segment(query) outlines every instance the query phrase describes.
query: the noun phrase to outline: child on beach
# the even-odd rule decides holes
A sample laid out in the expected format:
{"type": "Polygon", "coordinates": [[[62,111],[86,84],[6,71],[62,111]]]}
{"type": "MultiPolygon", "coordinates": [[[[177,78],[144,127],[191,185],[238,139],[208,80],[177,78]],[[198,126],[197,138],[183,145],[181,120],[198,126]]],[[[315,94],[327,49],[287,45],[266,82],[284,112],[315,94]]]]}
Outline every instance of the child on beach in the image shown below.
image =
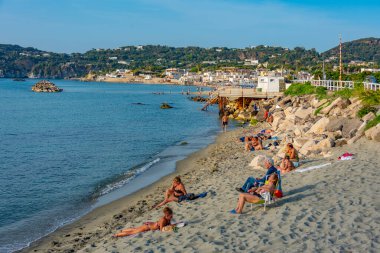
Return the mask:
{"type": "Polygon", "coordinates": [[[295,167],[293,163],[290,159],[290,156],[289,155],[285,155],[285,157],[281,163],[279,167],[282,174],[285,174],[295,169],[295,167]]]}
{"type": "Polygon", "coordinates": [[[163,210],[164,215],[159,221],[155,222],[147,222],[145,223],[141,226],[134,228],[130,228],[122,230],[120,233],[116,233],[113,237],[122,237],[131,235],[143,232],[150,231],[160,230],[161,231],[169,231],[170,226],[176,226],[174,225],[169,225],[171,224],[171,220],[173,217],[173,212],[169,207],[165,207],[163,210]]]}

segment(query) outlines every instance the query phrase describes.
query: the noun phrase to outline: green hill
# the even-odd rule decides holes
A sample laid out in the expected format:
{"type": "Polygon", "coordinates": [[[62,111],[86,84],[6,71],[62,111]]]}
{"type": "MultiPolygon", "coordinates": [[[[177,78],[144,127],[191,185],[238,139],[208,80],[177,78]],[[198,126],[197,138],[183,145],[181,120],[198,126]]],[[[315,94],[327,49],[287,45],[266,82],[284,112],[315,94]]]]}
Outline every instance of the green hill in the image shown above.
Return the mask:
{"type": "MultiPolygon", "coordinates": [[[[261,46],[240,49],[234,48],[173,47],[156,45],[149,45],[141,47],[127,46],[114,49],[93,49],[84,53],[63,54],[43,51],[30,47],[26,48],[15,45],[8,45],[0,44],[0,76],[12,78],[29,76],[41,78],[64,78],[83,77],[91,71],[101,73],[109,72],[118,68],[124,68],[150,71],[159,75],[167,68],[172,67],[200,69],[215,69],[225,66],[252,68],[243,65],[246,59],[257,59],[261,63],[267,62],[269,68],[283,67],[296,70],[318,69],[323,57],[338,56],[337,47],[320,54],[314,49],[307,49],[300,47],[289,49],[281,47],[261,46]]],[[[380,63],[380,39],[368,38],[344,43],[344,59],[346,63],[352,60],[373,61],[380,63]]]]}
{"type": "MultiPolygon", "coordinates": [[[[369,61],[380,62],[380,38],[364,38],[361,39],[343,43],[342,46],[343,61],[346,63],[352,61],[369,61]]],[[[337,46],[321,54],[326,58],[333,56],[339,56],[339,46],[337,46]]]]}

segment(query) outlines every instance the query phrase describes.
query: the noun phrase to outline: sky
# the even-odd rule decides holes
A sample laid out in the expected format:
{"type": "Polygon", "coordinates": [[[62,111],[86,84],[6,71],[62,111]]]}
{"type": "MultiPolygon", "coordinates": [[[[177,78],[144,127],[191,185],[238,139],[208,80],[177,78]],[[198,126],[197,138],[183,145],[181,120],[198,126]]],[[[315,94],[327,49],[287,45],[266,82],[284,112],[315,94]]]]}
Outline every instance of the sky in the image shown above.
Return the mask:
{"type": "Polygon", "coordinates": [[[308,49],[315,48],[319,53],[338,45],[340,33],[344,42],[367,37],[380,37],[380,0],[317,0],[310,0],[165,0],[0,0],[0,44],[14,44],[34,47],[42,50],[67,53],[88,51],[93,48],[114,48],[130,45],[164,45],[180,47],[187,46],[244,48],[249,46],[264,45],[288,47],[302,46],[308,49]]]}

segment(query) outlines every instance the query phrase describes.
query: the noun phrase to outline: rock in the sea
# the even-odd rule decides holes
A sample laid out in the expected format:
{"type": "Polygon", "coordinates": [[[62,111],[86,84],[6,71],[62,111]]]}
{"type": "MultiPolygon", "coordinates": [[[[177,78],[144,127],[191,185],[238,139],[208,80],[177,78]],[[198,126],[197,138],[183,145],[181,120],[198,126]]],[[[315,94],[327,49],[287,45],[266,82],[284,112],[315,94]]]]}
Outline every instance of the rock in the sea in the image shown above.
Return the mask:
{"type": "Polygon", "coordinates": [[[162,109],[167,109],[174,108],[172,106],[167,103],[162,103],[160,107],[162,109]]]}
{"type": "Polygon", "coordinates": [[[32,91],[37,92],[61,92],[64,90],[60,88],[59,88],[52,83],[52,82],[44,80],[38,82],[33,86],[32,87],[32,91]]]}

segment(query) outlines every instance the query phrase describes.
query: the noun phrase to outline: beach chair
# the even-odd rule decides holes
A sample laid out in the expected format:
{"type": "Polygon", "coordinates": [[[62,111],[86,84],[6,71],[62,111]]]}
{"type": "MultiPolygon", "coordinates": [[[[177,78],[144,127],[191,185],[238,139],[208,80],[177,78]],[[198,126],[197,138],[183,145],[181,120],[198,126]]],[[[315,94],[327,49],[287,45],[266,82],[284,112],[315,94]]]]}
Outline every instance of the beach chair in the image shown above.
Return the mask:
{"type": "MultiPolygon", "coordinates": [[[[251,210],[252,210],[254,205],[263,205],[264,207],[264,211],[266,211],[266,206],[271,204],[274,202],[275,202],[276,197],[272,194],[268,192],[265,192],[260,195],[264,198],[258,202],[254,203],[250,203],[251,210]]],[[[277,173],[278,177],[278,179],[274,192],[276,192],[276,190],[281,190],[282,192],[281,181],[281,174],[279,170],[276,170],[278,171],[274,173],[277,173]]],[[[269,177],[271,175],[267,175],[265,180],[266,182],[269,177]]]]}

